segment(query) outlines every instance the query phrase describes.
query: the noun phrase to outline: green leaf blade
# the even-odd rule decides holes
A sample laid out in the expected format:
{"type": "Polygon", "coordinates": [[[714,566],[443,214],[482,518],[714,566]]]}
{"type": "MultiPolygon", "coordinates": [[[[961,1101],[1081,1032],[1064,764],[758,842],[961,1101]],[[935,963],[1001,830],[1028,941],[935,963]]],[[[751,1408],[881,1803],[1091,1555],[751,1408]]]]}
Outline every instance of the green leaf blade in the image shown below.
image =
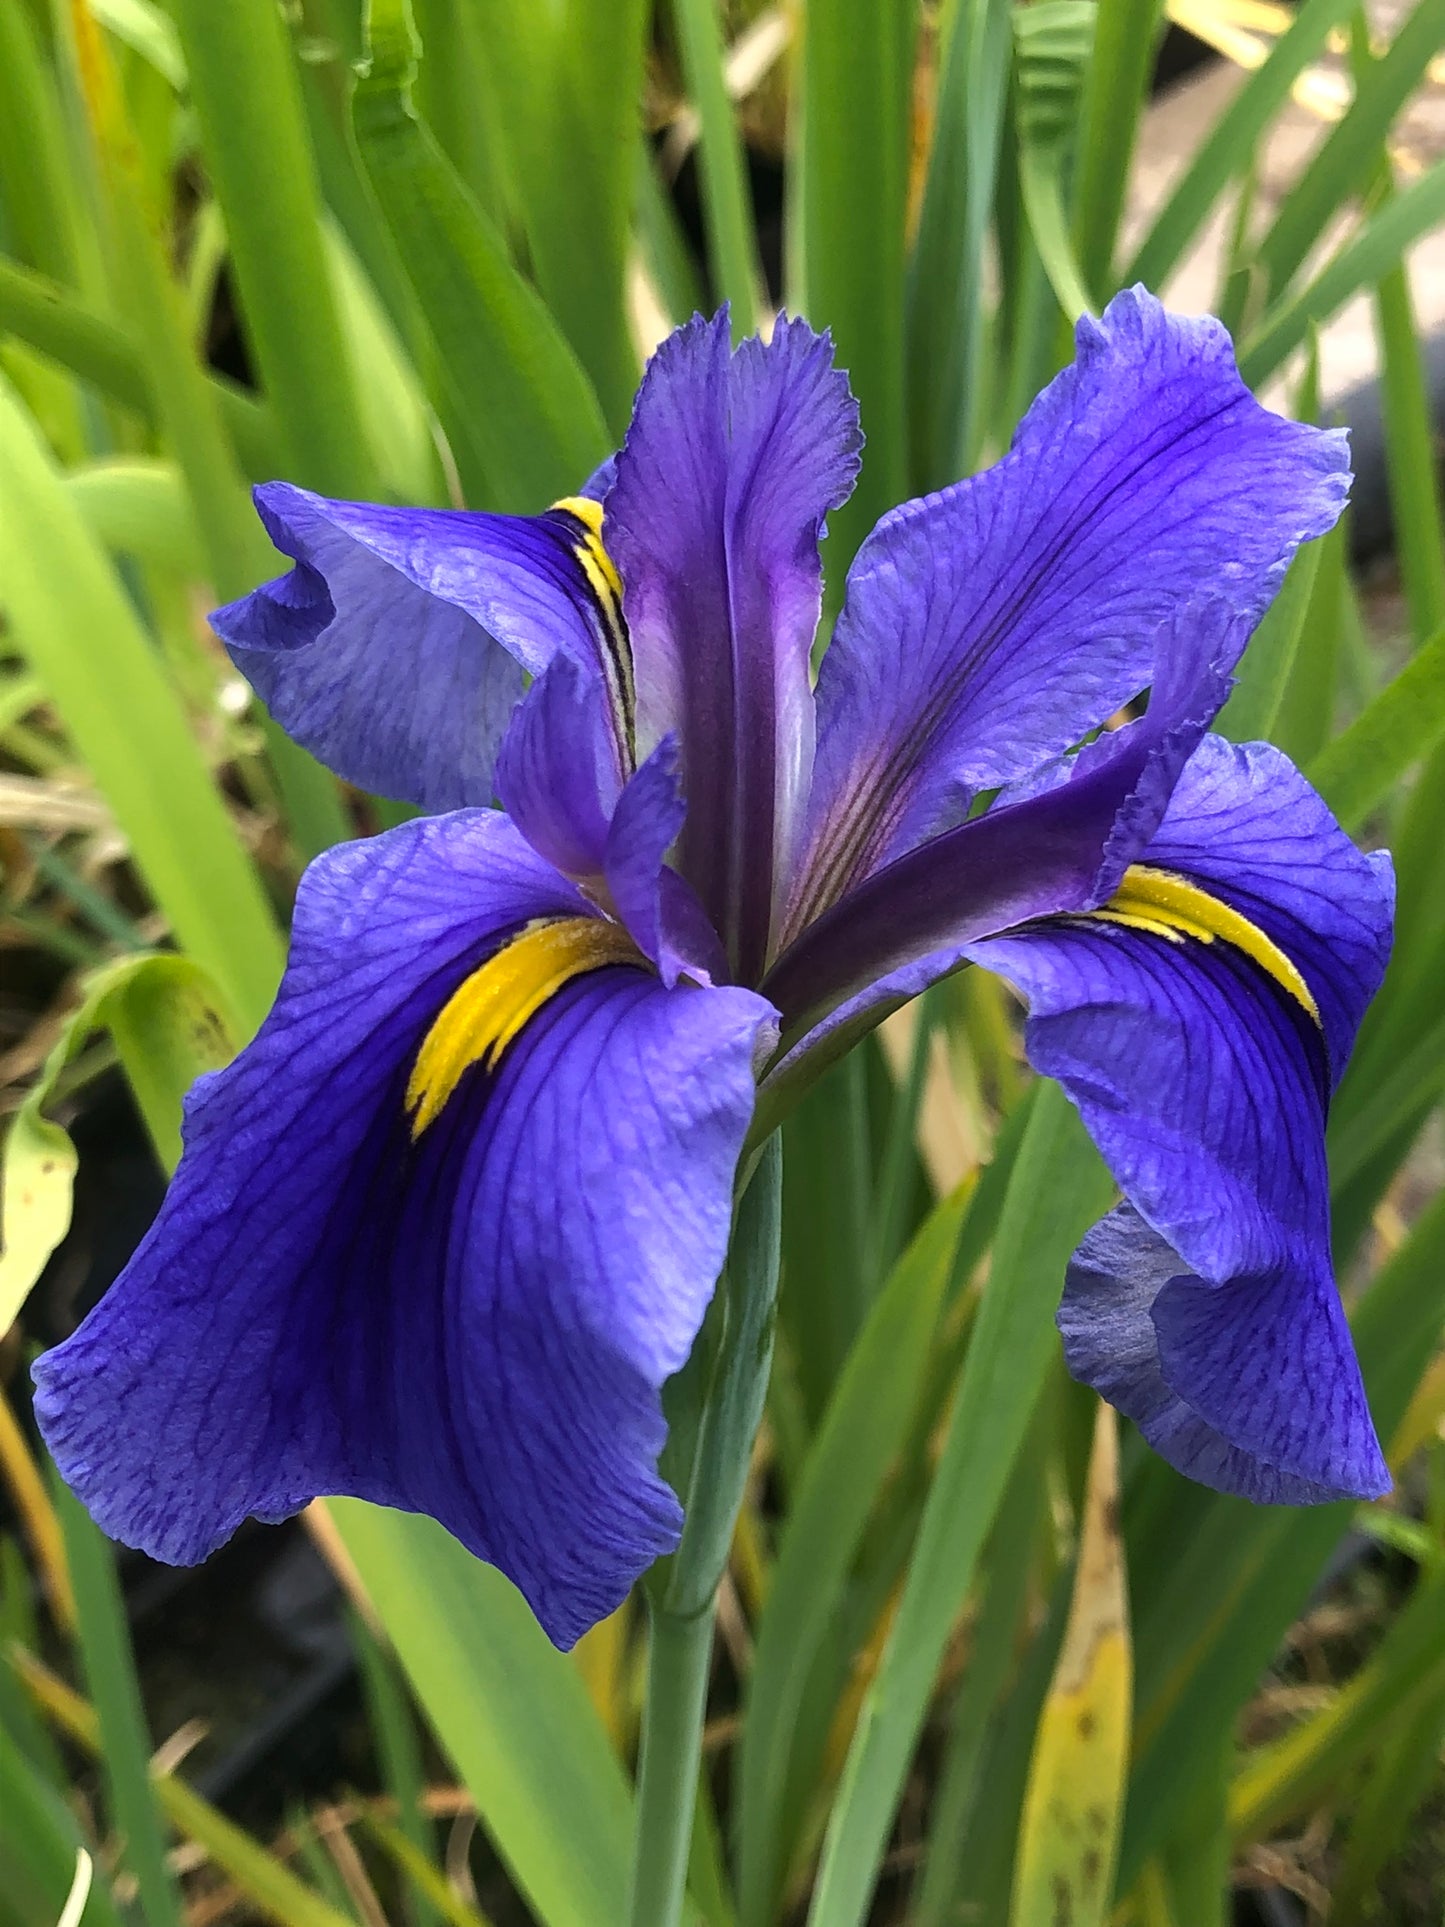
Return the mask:
{"type": "Polygon", "coordinates": [[[913,1748],[923,1723],[940,1659],[1024,1435],[1056,1342],[1051,1319],[1069,1257],[1082,1234],[1107,1206],[1113,1188],[1067,1099],[1057,1087],[1046,1086],[1035,1102],[1008,1193],[983,1307],[967,1356],[951,1424],[884,1654],[863,1706],[829,1827],[809,1927],[858,1927],[864,1921],[913,1748]]]}
{"type": "Polygon", "coordinates": [[[363,162],[435,343],[439,404],[468,488],[494,506],[529,513],[578,488],[610,452],[610,440],[595,393],[543,301],[513,268],[500,239],[410,105],[415,42],[406,0],[370,0],[370,60],[354,97],[354,124],[363,162]]]}
{"type": "Polygon", "coordinates": [[[576,1669],[551,1646],[510,1581],[478,1562],[431,1520],[334,1498],[329,1507],[439,1739],[474,1797],[484,1824],[522,1893],[546,1927],[613,1927],[625,1917],[632,1806],[629,1788],[576,1669]]]}

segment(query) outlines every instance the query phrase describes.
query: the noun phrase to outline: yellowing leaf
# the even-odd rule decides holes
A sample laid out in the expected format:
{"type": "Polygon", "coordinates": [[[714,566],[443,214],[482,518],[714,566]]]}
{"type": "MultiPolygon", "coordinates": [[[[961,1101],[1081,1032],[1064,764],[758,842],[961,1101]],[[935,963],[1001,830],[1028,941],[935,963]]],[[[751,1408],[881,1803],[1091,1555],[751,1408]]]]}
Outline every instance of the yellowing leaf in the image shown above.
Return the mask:
{"type": "Polygon", "coordinates": [[[77,1156],[66,1130],[43,1115],[62,1073],[94,1031],[109,1028],[161,1163],[171,1170],[180,1156],[180,1102],[195,1077],[228,1061],[234,1050],[230,1026],[210,977],[189,959],[174,955],[136,955],[103,967],[87,980],[84,999],[67,1022],[38,1079],[10,1126],[0,1157],[0,1335],[11,1325],[69,1226],[77,1156]]]}
{"type": "Polygon", "coordinates": [[[68,1133],[39,1114],[39,1108],[28,1101],[16,1115],[4,1142],[0,1209],[0,1334],[10,1327],[49,1257],[69,1229],[77,1157],[68,1133]]]}
{"type": "Polygon", "coordinates": [[[1118,1531],[1118,1450],[1114,1414],[1100,1403],[1090,1464],[1073,1597],[1059,1658],[1038,1725],[1023,1812],[1010,1927],[1101,1927],[1108,1915],[1126,1779],[1132,1691],[1132,1660],[1122,1543],[1118,1531]]]}

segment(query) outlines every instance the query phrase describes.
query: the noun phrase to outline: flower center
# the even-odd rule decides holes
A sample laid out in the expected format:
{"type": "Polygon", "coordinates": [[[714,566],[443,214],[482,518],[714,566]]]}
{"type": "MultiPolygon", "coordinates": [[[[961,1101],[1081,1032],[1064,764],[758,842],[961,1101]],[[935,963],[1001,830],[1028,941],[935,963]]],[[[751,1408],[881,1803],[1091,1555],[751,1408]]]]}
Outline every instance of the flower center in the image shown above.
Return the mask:
{"type": "Polygon", "coordinates": [[[405,1095],[413,1142],[436,1119],[473,1063],[492,1069],[531,1017],[574,977],[608,965],[648,966],[624,927],[601,918],[583,917],[534,920],[464,980],[454,992],[427,1033],[417,1054],[405,1095]]]}

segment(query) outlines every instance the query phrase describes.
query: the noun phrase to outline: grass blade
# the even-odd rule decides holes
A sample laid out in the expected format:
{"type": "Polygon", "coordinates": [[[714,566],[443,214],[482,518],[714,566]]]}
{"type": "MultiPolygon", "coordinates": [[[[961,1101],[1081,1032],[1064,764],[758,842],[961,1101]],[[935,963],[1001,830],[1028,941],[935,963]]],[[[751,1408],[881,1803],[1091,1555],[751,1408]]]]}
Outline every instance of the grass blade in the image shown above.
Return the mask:
{"type": "Polygon", "coordinates": [[[1098,0],[1091,57],[1084,82],[1072,194],[1074,251],[1084,286],[1100,306],[1113,290],[1111,265],[1137,131],[1151,73],[1163,13],[1159,0],[1098,0]]]}
{"type": "Polygon", "coordinates": [[[416,0],[416,25],[426,55],[417,79],[417,110],[471,194],[494,221],[505,218],[505,173],[500,146],[496,65],[487,36],[493,26],[484,9],[460,0],[416,0]]]}
{"type": "MultiPolygon", "coordinates": [[[[10,243],[30,266],[69,288],[80,285],[86,236],[77,202],[77,190],[52,77],[42,57],[32,12],[23,5],[0,7],[0,202],[10,243]]],[[[89,250],[94,264],[93,238],[89,250]]]]}
{"type": "Polygon", "coordinates": [[[1113,1187],[1065,1095],[1051,1084],[1036,1099],[1006,1199],[983,1305],[968,1352],[954,1411],[886,1648],[862,1709],[830,1824],[810,1918],[811,1927],[855,1927],[865,1919],[897,1803],[950,1628],[969,1586],[1057,1341],[1051,1321],[1067,1262],[1084,1229],[1105,1210],[1113,1187]]]}
{"type": "Polygon", "coordinates": [[[489,1927],[483,1916],[459,1898],[443,1874],[406,1834],[396,1827],[374,1817],[367,1817],[361,1823],[394,1862],[411,1886],[413,1897],[409,1919],[427,1918],[451,1923],[451,1927],[489,1927]],[[424,1906],[427,1911],[423,1917],[418,1910],[424,1906]]]}
{"type": "Polygon", "coordinates": [[[1299,767],[1307,767],[1328,744],[1333,727],[1346,616],[1347,578],[1347,523],[1343,520],[1319,540],[1320,558],[1306,620],[1305,630],[1276,720],[1274,739],[1299,767]]]}
{"type": "Polygon", "coordinates": [[[614,440],[622,439],[638,374],[625,296],[636,151],[640,148],[646,0],[618,0],[604,8],[585,0],[561,0],[542,8],[527,0],[431,0],[418,14],[422,57],[418,87],[424,87],[434,48],[427,26],[453,15],[442,42],[443,56],[459,20],[474,12],[488,81],[484,110],[492,108],[498,131],[499,195],[494,205],[480,204],[491,223],[505,233],[508,219],[518,229],[541,298],[593,386],[614,440]]]}
{"type": "Polygon", "coordinates": [[[159,1159],[168,1171],[179,1160],[181,1099],[199,1073],[222,1066],[234,1054],[228,1026],[211,982],[191,959],[174,955],[124,957],[86,979],[81,1004],[68,1016],[59,1038],[9,1126],[0,1156],[4,1243],[0,1258],[0,1327],[8,1329],[70,1225],[73,1184],[78,1164],[75,1146],[67,1132],[44,1115],[60,1077],[96,1029],[109,1028],[159,1159]]]}
{"type": "Polygon", "coordinates": [[[115,813],[147,882],[182,946],[216,979],[245,1035],[260,1022],[280,978],[281,940],[258,878],[237,837],[157,657],[107,559],[86,526],[24,410],[0,382],[0,589],[18,644],[53,698],[74,743],[115,813]]]}
{"type": "Polygon", "coordinates": [[[633,191],[633,164],[640,140],[647,7],[642,0],[621,0],[606,9],[575,0],[540,9],[526,0],[488,0],[483,12],[488,58],[496,71],[497,114],[504,131],[509,213],[522,230],[539,291],[594,386],[614,439],[620,439],[628,421],[637,368],[627,321],[625,282],[633,191]]]}
{"type": "Polygon", "coordinates": [[[1230,740],[1241,742],[1273,738],[1311,609],[1321,556],[1321,545],[1318,541],[1307,544],[1291,562],[1285,580],[1251,640],[1234,687],[1215,725],[1230,740]]]}
{"type": "Polygon", "coordinates": [[[1332,131],[1281,205],[1258,250],[1258,262],[1266,277],[1268,300],[1276,300],[1341,209],[1370,185],[1391,127],[1410,93],[1418,86],[1432,57],[1440,51],[1442,33],[1439,0],[1421,0],[1384,55],[1360,79],[1352,106],[1332,131]]]}
{"type": "Polygon", "coordinates": [[[1008,1918],[1018,1837],[1018,1820],[1023,1808],[1036,1733],[1061,1644],[1068,1603],[1068,1588],[1062,1579],[1049,1592],[1044,1620],[1026,1645],[1011,1688],[996,1709],[988,1729],[976,1794],[958,1856],[960,1874],[948,1927],[958,1920],[1005,1923],[1008,1918]]]}
{"type": "Polygon", "coordinates": [[[872,1217],[873,1155],[868,1086],[868,1046],[853,1050],[808,1093],[784,1124],[784,1275],[779,1304],[780,1324],[793,1352],[808,1421],[815,1425],[821,1418],[880,1281],[868,1266],[869,1227],[872,1217]]]}
{"type": "Polygon", "coordinates": [[[650,149],[643,143],[638,149],[636,165],[636,220],[640,250],[663,308],[671,324],[678,325],[703,308],[705,299],[690,248],[669,193],[663,184],[650,149]]]}
{"type": "Polygon", "coordinates": [[[270,0],[229,0],[221,7],[204,0],[172,0],[170,11],[181,40],[208,170],[223,212],[249,340],[265,391],[274,405],[289,477],[336,496],[365,496],[374,492],[371,462],[361,430],[353,376],[331,289],[322,240],[321,209],[297,77],[281,12],[270,0]]]}
{"type": "Polygon", "coordinates": [[[1285,34],[1279,39],[1262,65],[1249,77],[1214,124],[1125,271],[1124,284],[1140,281],[1157,290],[1167,280],[1226,188],[1246,166],[1265,131],[1288,100],[1294,83],[1322,50],[1331,32],[1349,16],[1358,0],[1305,0],[1285,34]]]}
{"type": "Polygon", "coordinates": [[[499,237],[415,114],[411,102],[416,46],[407,0],[369,0],[369,62],[354,96],[354,120],[361,156],[436,346],[439,405],[471,500],[506,509],[532,511],[577,488],[609,452],[609,436],[591,385],[538,294],[517,274],[499,237]]]}
{"type": "Polygon", "coordinates": [[[83,1848],[77,1850],[75,1873],[57,1927],[79,1927],[84,1917],[94,1879],[94,1863],[89,1853],[83,1848]]]}
{"type": "MultiPolygon", "coordinates": [[[[124,329],[52,281],[0,255],[0,326],[93,386],[99,392],[137,413],[148,428],[158,427],[158,415],[143,357],[133,338],[124,329]]],[[[273,418],[265,405],[224,377],[209,374],[206,379],[248,478],[260,481],[278,473],[281,465],[273,418]]]]}
{"type": "Polygon", "coordinates": [[[204,575],[204,561],[189,494],[176,464],[150,457],[110,458],[67,472],[66,486],[89,526],[110,553],[127,553],[192,581],[204,575]]]}
{"type": "Polygon", "coordinates": [[[53,1618],[64,1633],[73,1634],[76,1623],[76,1607],[60,1524],[53,1503],[28,1442],[7,1398],[0,1392],[0,1474],[29,1547],[34,1569],[41,1578],[53,1618]]]}
{"type": "Polygon", "coordinates": [[[1093,305],[1077,259],[1064,210],[1064,183],[1070,164],[1097,13],[1093,0],[1039,0],[1039,4],[1014,12],[1019,180],[1028,227],[1060,309],[1071,324],[1093,305]]]}
{"type": "Polygon", "coordinates": [[[1405,1129],[1413,1134],[1445,1085],[1445,1018],[1443,1014],[1427,1027],[1414,1033],[1409,1050],[1393,1057],[1382,1074],[1368,1078],[1363,1085],[1364,1095],[1356,1097],[1354,1090],[1331,1116],[1328,1137],[1332,1183],[1340,1191],[1362,1175],[1405,1129]]]}
{"type": "Polygon", "coordinates": [[[149,1766],[151,1746],[145,1723],[123,1604],[110,1545],[62,1481],[51,1481],[55,1504],[62,1525],[77,1605],[80,1652],[97,1717],[102,1761],[113,1821],[124,1843],[124,1861],[135,1878],[147,1927],[180,1927],[181,1896],[166,1861],[166,1843],[153,1795],[149,1766]]]}
{"type": "MultiPolygon", "coordinates": [[[[62,1794],[68,1790],[71,1780],[55,1740],[9,1667],[0,1664],[0,1729],[28,1760],[38,1782],[62,1794]]],[[[33,1651],[40,1641],[31,1569],[16,1537],[0,1537],[0,1654],[16,1643],[33,1651]]],[[[8,1404],[0,1396],[0,1462],[7,1458],[6,1429],[16,1426],[8,1404]]],[[[63,1542],[56,1522],[55,1535],[63,1567],[63,1542]]],[[[5,1476],[8,1483],[13,1483],[11,1469],[7,1462],[5,1476]]],[[[21,1439],[22,1449],[33,1467],[29,1449],[21,1439]]],[[[43,1495],[45,1489],[37,1471],[35,1478],[43,1495]]]]}
{"type": "Polygon", "coordinates": [[[935,131],[907,283],[910,485],[921,494],[951,483],[970,469],[984,428],[983,353],[986,323],[985,262],[1004,119],[1012,41],[1008,0],[960,0],[951,15],[943,51],[935,131]]]}
{"type": "Polygon", "coordinates": [[[650,7],[647,0],[616,0],[602,8],[592,0],[566,0],[556,38],[556,69],[544,132],[547,144],[532,175],[531,206],[544,196],[548,220],[533,233],[533,251],[543,295],[592,383],[614,442],[626,433],[639,374],[638,359],[629,328],[625,288],[635,184],[635,158],[642,146],[641,104],[650,7]]]}
{"type": "Polygon", "coordinates": [[[1268,315],[1244,345],[1240,357],[1240,371],[1248,385],[1258,388],[1306,337],[1312,325],[1322,324],[1355,293],[1380,281],[1417,239],[1445,218],[1445,164],[1438,163],[1371,215],[1298,297],[1268,315]]]}
{"type": "MultiPolygon", "coordinates": [[[[1234,1735],[1225,1735],[1214,1772],[1199,1779],[1198,1791],[1167,1849],[1162,1877],[1165,1885],[1163,1927],[1228,1927],[1232,1917],[1230,1874],[1233,1856],[1228,1824],[1227,1791],[1235,1760],[1234,1735]]],[[[1149,1867],[1141,1874],[1141,1887],[1148,1881],[1149,1867]]],[[[1140,1927],[1154,1927],[1148,1916],[1140,1927]]]]}
{"type": "Polygon", "coordinates": [[[1397,553],[1416,643],[1421,643],[1445,624],[1445,544],[1432,424],[1432,404],[1426,381],[1406,268],[1400,263],[1384,276],[1376,292],[1376,315],[1381,354],[1381,392],[1391,507],[1397,553]]]}
{"type": "Polygon", "coordinates": [[[1421,1575],[1412,1594],[1371,1657],[1323,1709],[1281,1739],[1251,1755],[1234,1782],[1230,1798],[1230,1820],[1236,1840],[1244,1844],[1265,1837],[1312,1808],[1376,1747],[1383,1725],[1418,1693],[1421,1699],[1433,1699],[1445,1685],[1445,1566],[1421,1575]]]}
{"type": "MultiPolygon", "coordinates": [[[[305,1886],[290,1870],[179,1778],[168,1774],[153,1775],[155,1799],[176,1830],[203,1847],[214,1864],[225,1873],[260,1915],[282,1927],[355,1927],[351,1920],[305,1886]]],[[[28,1653],[13,1652],[10,1659],[39,1706],[63,1733],[94,1758],[101,1754],[101,1730],[94,1708],[28,1653]]]]}
{"type": "Polygon", "coordinates": [[[1442,1736],[1445,1732],[1445,1689],[1438,1683],[1433,1694],[1422,1696],[1397,1733],[1391,1736],[1353,1802],[1343,1860],[1331,1886],[1331,1920],[1335,1927],[1356,1927],[1372,1913],[1379,1873],[1409,1837],[1411,1823],[1437,1777],[1442,1736]]]}
{"type": "MultiPolygon", "coordinates": [[[[76,2],[74,14],[79,67],[106,190],[115,278],[144,351],[151,388],[163,426],[188,483],[213,587],[226,601],[239,596],[276,571],[276,557],[254,512],[193,349],[189,318],[165,257],[163,237],[152,228],[139,169],[139,150],[106,45],[88,11],[76,2]]],[[[268,747],[295,838],[309,857],[351,834],[334,779],[300,748],[274,729],[268,747]]]]}
{"type": "Polygon", "coordinates": [[[375,1508],[351,1499],[327,1502],[435,1733],[474,1798],[484,1825],[527,1903],[546,1927],[613,1927],[625,1917],[632,1796],[576,1666],[550,1646],[518,1593],[499,1573],[475,1560],[429,1519],[375,1508]]]}
{"type": "MultiPolygon", "coordinates": [[[[79,1828],[62,1795],[38,1776],[4,1724],[0,1721],[0,1861],[5,1873],[4,1889],[0,1896],[0,1920],[8,1927],[31,1927],[31,1923],[56,1921],[61,1913],[82,1846],[79,1828]]],[[[103,1886],[93,1882],[82,1918],[85,1927],[121,1927],[121,1917],[103,1886]]]]}
{"type": "Polygon", "coordinates": [[[798,129],[789,180],[787,299],[818,328],[830,328],[860,407],[868,445],[858,486],[849,502],[831,518],[829,548],[834,586],[841,589],[842,567],[875,521],[907,492],[903,309],[914,10],[905,0],[810,0],[803,44],[797,58],[793,114],[798,129]]]}
{"type": "Polygon", "coordinates": [[[934,1036],[933,1001],[926,992],[912,1005],[914,1032],[902,1077],[891,1094],[867,1243],[868,1267],[874,1279],[885,1279],[908,1233],[917,1221],[916,1199],[921,1182],[918,1143],[920,1108],[931,1062],[934,1036]]]}
{"type": "MultiPolygon", "coordinates": [[[[1381,399],[1387,472],[1397,554],[1417,643],[1445,624],[1445,541],[1442,537],[1441,504],[1431,431],[1432,409],[1416,327],[1408,273],[1402,261],[1383,277],[1375,294],[1375,312],[1381,362],[1381,399]]],[[[1358,90],[1369,86],[1383,64],[1371,54],[1367,14],[1361,8],[1352,19],[1350,56],[1358,90]]],[[[1382,147],[1376,166],[1376,202],[1388,202],[1395,193],[1394,168],[1387,148],[1382,147]]]]}
{"type": "Polygon", "coordinates": [[[811,1668],[840,1598],[886,1473],[908,1433],[952,1270],[967,1199],[960,1194],[936,1208],[894,1269],[848,1359],[804,1467],[775,1562],[749,1682],[741,1754],[737,1825],[741,1919],[757,1924],[772,1919],[788,1856],[783,1826],[796,1714],[811,1668]]]}
{"type": "Polygon", "coordinates": [[[957,1896],[963,1873],[970,1821],[979,1792],[988,1739],[1000,1700],[1007,1691],[1044,1510],[1044,1458],[1039,1418],[1010,1480],[990,1539],[981,1605],[969,1651],[967,1667],[950,1712],[948,1738],[930,1817],[928,1852],[920,1885],[915,1888],[913,1927],[951,1927],[958,1915],[957,1896]]]}
{"type": "MultiPolygon", "coordinates": [[[[1161,1467],[1149,1467],[1162,1500],[1147,1531],[1125,1516],[1135,1577],[1136,1741],[1120,1868],[1120,1887],[1126,1891],[1147,1859],[1162,1848],[1190,1805],[1198,1776],[1212,1772],[1240,1710],[1314,1585],[1331,1549],[1347,1526],[1351,1508],[1344,1504],[1290,1511],[1201,1494],[1161,1467]]],[[[1380,1435],[1392,1437],[1439,1339],[1445,1259],[1445,1199],[1435,1198],[1376,1278],[1354,1317],[1354,1336],[1380,1435]]]]}
{"type": "Polygon", "coordinates": [[[759,276],[756,242],[742,144],[724,75],[721,21],[715,0],[674,0],[674,13],[686,84],[700,120],[700,157],[708,248],[715,285],[730,305],[733,339],[738,340],[755,330],[759,276]]]}
{"type": "Polygon", "coordinates": [[[1403,776],[1445,736],[1445,631],[1443,627],[1424,645],[1352,723],[1310,762],[1307,773],[1347,830],[1358,830],[1372,811],[1383,802],[1403,776]]]}
{"type": "Polygon", "coordinates": [[[435,1873],[445,1891],[445,1883],[433,1864],[434,1840],[430,1823],[421,1810],[421,1797],[424,1790],[419,1744],[410,1706],[390,1662],[357,1613],[349,1614],[350,1635],[360,1663],[370,1727],[380,1759],[383,1783],[397,1804],[398,1821],[395,1829],[409,1850],[404,1862],[417,1888],[406,1909],[412,1927],[436,1927],[441,1915],[425,1882],[417,1883],[415,1877],[418,1864],[435,1873]]]}

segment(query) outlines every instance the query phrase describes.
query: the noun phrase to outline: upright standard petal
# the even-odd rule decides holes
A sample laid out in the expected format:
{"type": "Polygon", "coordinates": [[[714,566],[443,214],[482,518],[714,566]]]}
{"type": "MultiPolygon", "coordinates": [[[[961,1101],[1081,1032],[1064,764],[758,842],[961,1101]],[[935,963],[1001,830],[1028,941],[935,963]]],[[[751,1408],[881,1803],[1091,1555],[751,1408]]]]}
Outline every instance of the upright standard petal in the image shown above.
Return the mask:
{"type": "Polygon", "coordinates": [[[849,576],[846,604],[819,676],[817,766],[790,934],[857,879],[961,818],[976,793],[1014,782],[1082,738],[1145,685],[1153,668],[1152,639],[1163,617],[1208,584],[1252,624],[1267,606],[1297,545],[1331,527],[1343,507],[1349,476],[1345,438],[1269,414],[1240,381],[1228,335],[1217,321],[1172,316],[1139,287],[1116,296],[1100,320],[1079,320],[1076,361],[1033,404],[1004,459],[992,469],[888,514],[861,548],[849,576]]]}
{"type": "Polygon", "coordinates": [[[1029,1003],[1026,1043],[1032,1064],[1065,1084],[1128,1201],[1086,1240],[1071,1271],[1060,1319],[1072,1368],[1137,1419],[1158,1450],[1189,1475],[1257,1499],[1298,1501],[1379,1492],[1388,1485],[1332,1275],[1324,1130],[1328,1099],[1388,956],[1392,890],[1388,859],[1361,856],[1284,756],[1262,744],[1240,749],[1211,737],[1184,772],[1158,832],[1108,901],[1089,914],[1046,920],[970,947],[969,956],[1012,981],[1029,1003]]]}
{"type": "Polygon", "coordinates": [[[587,905],[500,817],[468,812],[418,823],[321,858],[304,881],[288,973],[272,1016],[234,1066],[200,1083],[187,1106],[186,1151],[161,1216],[124,1274],[72,1338],[37,1362],[37,1413],[59,1467],[109,1534],[177,1564],[201,1559],[248,1515],[279,1520],[321,1493],[346,1493],[431,1515],[520,1586],[551,1638],[565,1646],[617,1604],[636,1575],[677,1539],[679,1505],[654,1468],[664,1432],[658,1388],[686,1358],[726,1250],[734,1169],[753,1105],[753,1051],[771,1013],[748,991],[665,990],[613,925],[584,921],[587,905]],[[527,996],[514,959],[557,929],[583,962],[542,977],[547,997],[527,996]],[[488,1017],[497,1051],[477,1057],[478,1018],[488,1017]],[[498,1016],[497,969],[512,1004],[498,1016]]]}
{"type": "Polygon", "coordinates": [[[678,861],[726,943],[737,976],[754,981],[766,954],[776,890],[790,865],[812,765],[813,719],[808,657],[820,607],[819,539],[826,513],[846,500],[856,474],[861,437],[845,377],[833,368],[831,344],[798,321],[780,322],[769,345],[753,339],[731,352],[725,312],[709,323],[698,318],[663,343],[648,366],[606,504],[609,549],[620,569],[636,674],[638,747],[643,755],[669,733],[678,735],[688,812],[678,861]]]}
{"type": "Polygon", "coordinates": [[[212,616],[214,628],[280,725],[336,772],[363,787],[439,810],[491,802],[496,749],[528,674],[539,674],[559,649],[595,666],[613,691],[619,736],[625,734],[629,676],[615,580],[600,541],[601,511],[583,497],[533,518],[394,508],[328,500],[287,484],[274,483],[257,490],[257,508],[276,547],[296,560],[293,570],[212,616]]]}

